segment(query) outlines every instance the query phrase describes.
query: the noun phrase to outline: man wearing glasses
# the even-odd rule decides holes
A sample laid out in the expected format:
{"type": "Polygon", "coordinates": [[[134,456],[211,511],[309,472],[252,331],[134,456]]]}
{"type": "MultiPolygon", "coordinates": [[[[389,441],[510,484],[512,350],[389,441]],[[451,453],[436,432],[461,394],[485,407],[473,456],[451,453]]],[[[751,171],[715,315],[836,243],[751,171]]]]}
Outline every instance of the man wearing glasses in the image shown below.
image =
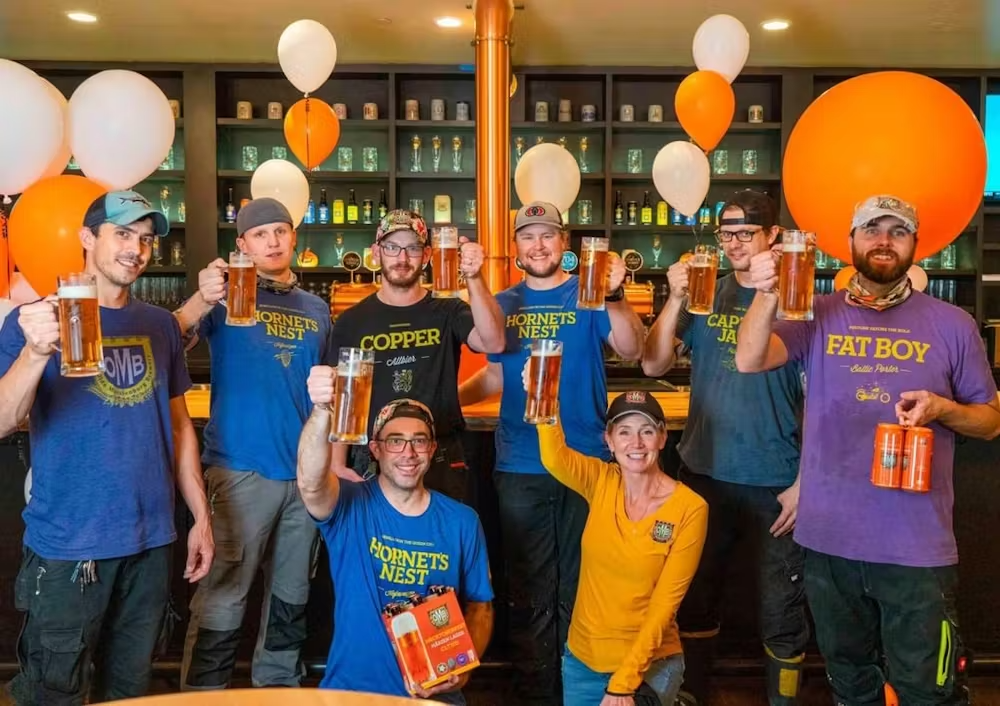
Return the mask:
{"type": "MultiPolygon", "coordinates": [[[[351,589],[338,592],[333,608],[336,627],[321,688],[379,693],[405,697],[409,695],[382,619],[382,612],[389,604],[408,599],[413,593],[426,597],[429,586],[448,586],[456,591],[477,654],[482,656],[489,642],[493,626],[492,591],[484,533],[476,511],[423,486],[435,452],[435,420],[426,406],[413,399],[397,399],[384,406],[375,418],[368,447],[380,470],[377,479],[364,483],[343,482],[330,469],[330,405],[333,398],[335,374],[328,366],[314,367],[308,381],[309,395],[315,406],[300,439],[297,471],[298,487],[309,514],[315,519],[329,550],[330,571],[334,585],[351,589]]],[[[427,690],[410,687],[419,697],[452,704],[465,704],[461,689],[468,677],[468,672],[427,690]]]]}
{"type": "Polygon", "coordinates": [[[809,636],[802,577],[804,554],[792,537],[799,497],[798,472],[801,436],[800,425],[804,389],[798,365],[790,364],[766,373],[747,375],[737,372],[735,357],[737,328],[755,296],[749,270],[751,257],[771,249],[780,233],[775,204],[768,195],[748,190],[736,193],[724,204],[716,235],[733,272],[717,280],[713,314],[704,317],[686,313],[690,266],[683,259],[668,268],[669,298],[647,339],[642,365],[646,375],[661,376],[674,365],[678,340],[692,355],[689,417],[678,450],[681,460],[680,479],[709,502],[709,530],[700,566],[678,613],[686,661],[684,691],[703,705],[708,699],[710,666],[720,625],[720,608],[729,567],[740,539],[759,544],[760,628],[768,666],[768,695],[770,706],[795,704],[805,646],[809,636]]]}
{"type": "MultiPolygon", "coordinates": [[[[459,298],[436,298],[421,286],[421,275],[431,256],[426,224],[420,216],[407,210],[392,210],[379,222],[372,256],[382,269],[382,288],[339,316],[332,329],[327,364],[336,367],[340,347],[355,347],[374,351],[375,365],[371,406],[374,411],[396,398],[410,396],[429,407],[435,416],[437,449],[427,474],[427,485],[461,502],[471,502],[470,485],[460,435],[465,426],[458,396],[457,380],[462,344],[466,344],[475,352],[492,353],[502,350],[504,343],[503,314],[480,274],[485,255],[480,244],[461,238],[459,267],[468,287],[468,303],[459,298]]],[[[338,444],[334,449],[333,468],[341,477],[357,481],[371,476],[375,470],[373,458],[365,447],[355,447],[353,470],[347,468],[347,447],[338,444]]],[[[373,437],[370,418],[369,439],[373,437]]]]}

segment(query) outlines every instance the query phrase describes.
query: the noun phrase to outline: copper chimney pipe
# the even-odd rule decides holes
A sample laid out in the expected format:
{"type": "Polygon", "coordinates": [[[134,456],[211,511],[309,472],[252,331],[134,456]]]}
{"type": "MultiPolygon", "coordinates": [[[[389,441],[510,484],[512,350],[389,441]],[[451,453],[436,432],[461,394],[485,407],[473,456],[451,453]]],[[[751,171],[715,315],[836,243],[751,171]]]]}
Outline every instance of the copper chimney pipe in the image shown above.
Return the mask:
{"type": "Polygon", "coordinates": [[[486,258],[485,269],[487,286],[495,293],[507,287],[508,257],[510,238],[510,187],[511,181],[509,147],[510,113],[509,105],[510,71],[510,31],[514,10],[513,0],[475,0],[476,100],[476,157],[477,217],[479,240],[485,251],[486,258]]]}

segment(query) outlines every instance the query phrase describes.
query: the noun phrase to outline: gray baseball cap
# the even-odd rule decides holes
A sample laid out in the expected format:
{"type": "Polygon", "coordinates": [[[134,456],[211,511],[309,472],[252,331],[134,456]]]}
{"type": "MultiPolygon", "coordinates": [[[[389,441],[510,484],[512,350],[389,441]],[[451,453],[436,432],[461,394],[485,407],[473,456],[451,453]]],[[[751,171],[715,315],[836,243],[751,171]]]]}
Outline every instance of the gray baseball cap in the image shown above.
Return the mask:
{"type": "Polygon", "coordinates": [[[252,200],[238,212],[236,224],[238,236],[242,236],[248,231],[257,227],[273,223],[288,223],[291,227],[295,226],[286,207],[274,198],[265,197],[252,200]]]}

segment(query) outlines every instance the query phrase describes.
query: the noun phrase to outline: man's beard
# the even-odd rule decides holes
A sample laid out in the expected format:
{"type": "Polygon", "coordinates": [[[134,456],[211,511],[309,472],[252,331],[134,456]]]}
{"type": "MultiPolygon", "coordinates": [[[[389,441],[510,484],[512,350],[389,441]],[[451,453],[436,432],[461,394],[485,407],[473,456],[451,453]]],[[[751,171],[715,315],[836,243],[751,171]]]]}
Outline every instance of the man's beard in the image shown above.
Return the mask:
{"type": "Polygon", "coordinates": [[[534,277],[542,279],[550,277],[557,272],[560,266],[560,263],[552,263],[539,267],[538,267],[530,263],[521,262],[522,266],[526,273],[534,277]]]}
{"type": "Polygon", "coordinates": [[[902,261],[896,252],[890,249],[872,249],[866,255],[858,251],[857,247],[853,245],[852,250],[853,265],[862,276],[873,283],[883,285],[892,284],[902,279],[913,264],[913,255],[902,261]],[[869,259],[877,254],[890,254],[897,259],[893,266],[885,265],[875,265],[869,259]]]}
{"type": "Polygon", "coordinates": [[[421,269],[417,266],[411,274],[404,274],[392,268],[387,269],[383,271],[383,275],[385,282],[396,288],[405,289],[411,288],[420,280],[422,273],[421,269]]]}

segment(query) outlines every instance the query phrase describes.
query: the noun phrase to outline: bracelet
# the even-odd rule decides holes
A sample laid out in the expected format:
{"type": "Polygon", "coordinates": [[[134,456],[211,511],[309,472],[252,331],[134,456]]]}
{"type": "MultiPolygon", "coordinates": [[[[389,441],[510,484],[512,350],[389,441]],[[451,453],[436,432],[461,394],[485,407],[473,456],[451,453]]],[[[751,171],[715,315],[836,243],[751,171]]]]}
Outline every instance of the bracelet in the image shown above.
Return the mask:
{"type": "Polygon", "coordinates": [[[624,288],[620,285],[617,289],[610,293],[606,295],[605,300],[607,302],[616,302],[624,300],[624,288]]]}
{"type": "Polygon", "coordinates": [[[619,697],[635,696],[637,692],[620,693],[622,692],[613,692],[609,689],[605,689],[605,694],[607,695],[619,697]]]}

